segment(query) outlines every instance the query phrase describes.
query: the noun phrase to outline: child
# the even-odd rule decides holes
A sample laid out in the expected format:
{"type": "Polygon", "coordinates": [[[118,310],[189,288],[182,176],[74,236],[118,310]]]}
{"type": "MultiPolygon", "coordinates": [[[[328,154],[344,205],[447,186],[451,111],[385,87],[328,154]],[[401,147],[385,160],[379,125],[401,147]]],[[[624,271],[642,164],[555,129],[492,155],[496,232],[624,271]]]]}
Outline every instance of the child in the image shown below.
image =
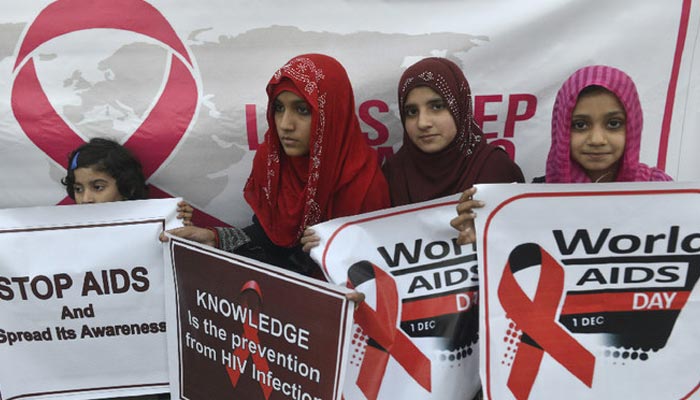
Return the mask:
{"type": "MultiPolygon", "coordinates": [[[[101,203],[126,200],[139,200],[148,198],[148,190],[140,163],[136,157],[127,149],[114,141],[100,138],[93,138],[87,143],[77,148],[70,154],[67,174],[61,181],[71,199],[75,200],[77,204],[101,203]]],[[[181,201],[178,205],[178,219],[183,219],[183,225],[191,225],[193,210],[188,203],[181,201]]],[[[129,397],[134,400],[159,400],[171,399],[167,393],[158,395],[129,397]]]]}
{"type": "MultiPolygon", "coordinates": [[[[461,192],[477,183],[498,183],[525,182],[520,169],[501,148],[487,144],[473,116],[470,87],[461,69],[453,62],[444,58],[432,57],[421,60],[410,67],[403,73],[398,86],[398,100],[401,119],[404,128],[403,145],[394,156],[388,159],[382,168],[388,182],[392,206],[396,206],[426,201],[461,192]]],[[[302,242],[305,252],[318,245],[320,238],[310,229],[305,232],[302,242]]]]}
{"type": "MultiPolygon", "coordinates": [[[[580,69],[569,77],[557,94],[552,117],[552,141],[547,161],[545,177],[534,178],[533,183],[545,182],[550,183],[629,182],[638,181],[669,181],[673,179],[659,169],[639,162],[643,116],[637,90],[631,78],[623,72],[615,68],[606,66],[589,66],[580,69]]],[[[475,190],[471,189],[464,193],[457,209],[459,215],[450,224],[460,231],[458,239],[459,243],[469,243],[475,240],[473,233],[473,209],[484,204],[472,198],[475,190]]]]}
{"type": "MultiPolygon", "coordinates": [[[[139,162],[130,151],[114,141],[100,138],[93,138],[87,143],[77,148],[70,154],[67,174],[61,181],[66,188],[68,196],[78,204],[110,202],[114,201],[147,199],[148,195],[148,188],[139,162]]],[[[183,220],[183,225],[191,225],[191,220],[193,208],[183,201],[178,204],[178,218],[183,220]]]]}
{"type": "Polygon", "coordinates": [[[269,129],[255,156],[251,173],[244,190],[244,197],[254,211],[253,224],[244,228],[218,228],[210,229],[187,227],[171,230],[172,234],[213,246],[304,274],[319,276],[320,270],[301,249],[300,239],[306,227],[334,218],[378,210],[390,206],[387,185],[378,165],[376,152],[367,145],[357,119],[352,88],[344,68],[333,57],[317,54],[296,56],[274,74],[267,86],[268,99],[267,116],[269,129]]]}
{"type": "MultiPolygon", "coordinates": [[[[389,184],[392,205],[396,206],[426,201],[461,192],[476,183],[494,182],[525,182],[520,169],[501,148],[487,144],[480,129],[474,120],[469,85],[461,69],[452,61],[442,58],[426,58],[409,67],[402,75],[398,88],[398,102],[401,119],[404,129],[403,144],[399,151],[384,164],[383,171],[389,184]]],[[[477,337],[478,324],[477,313],[473,310],[451,316],[444,315],[431,321],[437,325],[436,331],[447,333],[446,349],[452,350],[464,348],[477,337]]],[[[478,373],[469,378],[470,382],[478,381],[478,373]]],[[[469,399],[476,393],[469,393],[469,399]]]]}
{"type": "Polygon", "coordinates": [[[589,66],[578,70],[566,81],[558,93],[553,110],[552,125],[552,141],[546,167],[545,183],[556,183],[658,181],[669,181],[673,179],[662,171],[639,162],[640,147],[643,118],[637,90],[631,78],[623,72],[615,68],[606,66],[589,66]]]}
{"type": "Polygon", "coordinates": [[[390,189],[392,205],[396,206],[430,200],[463,191],[476,183],[525,182],[520,169],[501,148],[487,144],[482,132],[473,117],[470,87],[461,69],[450,60],[434,57],[424,59],[409,67],[401,77],[398,89],[399,110],[404,128],[403,145],[393,157],[389,158],[383,167],[390,189]]]}
{"type": "MultiPolygon", "coordinates": [[[[404,128],[403,145],[395,156],[388,159],[383,168],[388,181],[393,205],[409,204],[434,199],[463,191],[477,183],[496,183],[525,182],[520,169],[501,148],[487,144],[485,139],[473,116],[470,87],[461,69],[452,61],[442,58],[426,58],[406,69],[399,82],[398,93],[399,110],[404,128]]],[[[440,318],[433,321],[450,331],[449,350],[463,348],[477,338],[478,324],[476,308],[450,319],[440,318]]],[[[478,375],[466,378],[471,382],[478,381],[478,375]]],[[[469,393],[467,398],[474,396],[479,394],[469,393]]]]}

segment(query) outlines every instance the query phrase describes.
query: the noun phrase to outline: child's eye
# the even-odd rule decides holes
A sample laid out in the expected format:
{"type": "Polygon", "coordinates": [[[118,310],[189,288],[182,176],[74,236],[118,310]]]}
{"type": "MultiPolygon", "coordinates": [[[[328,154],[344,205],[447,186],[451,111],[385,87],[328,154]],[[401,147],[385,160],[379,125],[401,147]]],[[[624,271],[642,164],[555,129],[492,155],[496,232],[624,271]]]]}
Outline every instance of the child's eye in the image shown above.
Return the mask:
{"type": "Polygon", "coordinates": [[[612,119],[608,121],[607,125],[608,129],[612,129],[615,130],[624,127],[624,121],[620,119],[612,119]]]}
{"type": "Polygon", "coordinates": [[[102,184],[95,184],[93,187],[95,191],[99,191],[97,192],[104,190],[106,187],[106,185],[102,184]]]}
{"type": "Polygon", "coordinates": [[[573,120],[571,126],[572,129],[577,131],[584,130],[588,127],[588,123],[584,120],[573,120]]]}
{"type": "Polygon", "coordinates": [[[276,101],[275,101],[273,105],[273,111],[276,113],[284,112],[284,106],[280,103],[276,101]]]}
{"type": "Polygon", "coordinates": [[[306,104],[299,104],[296,109],[298,114],[305,116],[310,115],[311,113],[311,111],[308,105],[306,104]]]}
{"type": "Polygon", "coordinates": [[[445,107],[444,103],[441,102],[431,103],[431,108],[436,111],[439,111],[445,109],[445,107]]]}
{"type": "Polygon", "coordinates": [[[406,107],[404,110],[406,117],[413,117],[417,115],[418,113],[418,111],[417,107],[406,107]]]}
{"type": "Polygon", "coordinates": [[[83,191],[83,190],[82,186],[75,185],[73,188],[75,194],[76,193],[82,193],[83,191]]]}

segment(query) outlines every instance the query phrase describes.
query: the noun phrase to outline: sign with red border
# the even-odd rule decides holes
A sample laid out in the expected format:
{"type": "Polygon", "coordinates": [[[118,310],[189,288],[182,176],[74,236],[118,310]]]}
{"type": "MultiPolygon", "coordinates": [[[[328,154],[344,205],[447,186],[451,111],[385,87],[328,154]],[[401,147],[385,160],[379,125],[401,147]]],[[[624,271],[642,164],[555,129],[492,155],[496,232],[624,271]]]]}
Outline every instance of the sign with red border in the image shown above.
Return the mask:
{"type": "Polygon", "coordinates": [[[479,211],[477,231],[482,277],[481,302],[482,355],[481,368],[486,397],[493,399],[581,398],[689,398],[700,390],[700,349],[696,344],[700,331],[700,295],[697,283],[700,276],[700,187],[696,184],[662,183],[619,183],[586,185],[478,185],[477,197],[486,203],[485,209],[479,211]]]}

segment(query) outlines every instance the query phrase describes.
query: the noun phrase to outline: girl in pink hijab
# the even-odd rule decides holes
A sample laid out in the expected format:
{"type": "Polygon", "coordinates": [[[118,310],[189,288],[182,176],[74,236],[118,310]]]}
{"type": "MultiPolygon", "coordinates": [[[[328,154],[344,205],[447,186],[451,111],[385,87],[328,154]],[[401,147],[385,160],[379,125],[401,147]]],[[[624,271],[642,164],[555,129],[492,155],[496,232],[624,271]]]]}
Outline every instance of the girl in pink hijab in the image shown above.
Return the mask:
{"type": "MultiPolygon", "coordinates": [[[[580,183],[605,182],[671,181],[671,177],[658,168],[647,166],[639,161],[643,116],[638,94],[634,83],[628,75],[616,68],[601,65],[583,67],[572,74],[565,82],[557,94],[552,117],[552,140],[546,166],[546,175],[534,179],[532,183],[580,183]]],[[[458,244],[471,243],[475,241],[473,221],[476,215],[472,209],[484,206],[481,201],[472,199],[476,189],[472,188],[464,192],[457,209],[458,215],[450,224],[459,231],[458,244]]]]}
{"type": "Polygon", "coordinates": [[[661,170],[644,164],[639,161],[643,116],[638,94],[634,83],[628,75],[618,69],[607,66],[588,66],[578,70],[564,83],[557,95],[553,110],[552,123],[552,141],[547,161],[545,177],[534,180],[551,183],[622,182],[645,181],[668,181],[673,179],[661,170]]]}

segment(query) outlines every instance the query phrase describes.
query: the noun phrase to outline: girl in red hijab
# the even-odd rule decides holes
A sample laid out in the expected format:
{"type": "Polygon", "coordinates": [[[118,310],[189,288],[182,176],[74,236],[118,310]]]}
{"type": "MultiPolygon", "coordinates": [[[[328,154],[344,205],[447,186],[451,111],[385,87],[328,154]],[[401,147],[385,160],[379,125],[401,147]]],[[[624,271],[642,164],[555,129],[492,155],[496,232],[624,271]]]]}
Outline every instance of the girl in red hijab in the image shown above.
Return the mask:
{"type": "Polygon", "coordinates": [[[378,210],[390,206],[387,184],[380,170],[376,152],[367,145],[356,116],[353,92],[346,72],[340,63],[331,57],[319,54],[307,54],[295,57],[276,72],[268,83],[267,90],[269,100],[267,111],[268,128],[263,142],[255,156],[251,173],[244,190],[244,197],[254,211],[253,224],[245,228],[220,228],[208,229],[189,227],[173,230],[174,234],[308,275],[315,273],[316,266],[301,249],[299,241],[306,227],[334,218],[378,210]]]}

